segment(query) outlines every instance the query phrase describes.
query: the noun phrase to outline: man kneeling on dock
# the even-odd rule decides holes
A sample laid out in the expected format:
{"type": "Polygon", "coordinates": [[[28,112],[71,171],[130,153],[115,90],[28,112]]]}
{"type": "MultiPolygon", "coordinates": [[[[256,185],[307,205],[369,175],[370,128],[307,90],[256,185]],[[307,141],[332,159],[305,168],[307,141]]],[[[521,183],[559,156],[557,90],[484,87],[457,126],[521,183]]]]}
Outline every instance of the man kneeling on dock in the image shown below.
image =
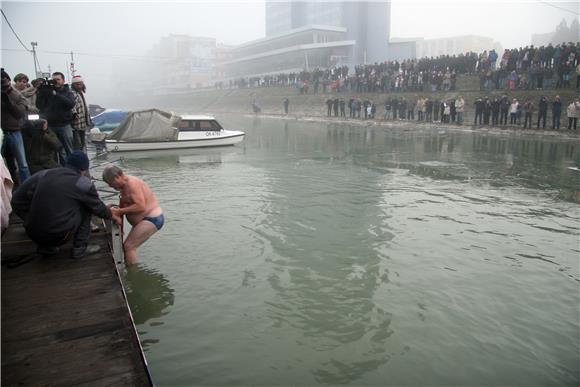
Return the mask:
{"type": "Polygon", "coordinates": [[[125,260],[128,265],[137,263],[137,254],[136,249],[154,234],[161,229],[164,223],[164,215],[157,199],[155,195],[144,181],[134,176],[125,175],[119,167],[112,165],[105,168],[103,172],[103,180],[111,187],[121,192],[119,207],[111,207],[113,218],[120,225],[123,214],[133,227],[123,244],[125,256],[125,260]]]}
{"type": "Polygon", "coordinates": [[[73,240],[72,258],[80,258],[88,254],[93,254],[100,250],[100,246],[88,244],[91,231],[91,213],[101,218],[111,219],[112,215],[111,211],[100,199],[94,185],[90,179],[84,175],[89,168],[89,161],[87,155],[81,151],[74,151],[67,157],[66,167],[43,170],[36,173],[22,184],[14,194],[11,203],[16,214],[23,219],[26,232],[33,241],[38,244],[38,253],[45,255],[52,255],[58,253],[59,247],[67,242],[72,236],[73,240]]]}

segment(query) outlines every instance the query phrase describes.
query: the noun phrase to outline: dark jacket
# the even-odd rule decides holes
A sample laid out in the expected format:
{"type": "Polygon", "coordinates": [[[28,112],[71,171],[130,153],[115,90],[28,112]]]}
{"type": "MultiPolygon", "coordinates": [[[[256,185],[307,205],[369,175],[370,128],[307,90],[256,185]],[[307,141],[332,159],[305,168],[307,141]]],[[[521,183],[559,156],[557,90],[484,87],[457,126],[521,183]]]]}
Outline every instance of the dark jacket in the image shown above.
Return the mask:
{"type": "Polygon", "coordinates": [[[54,159],[55,152],[61,147],[61,143],[55,133],[50,130],[43,130],[42,125],[43,121],[27,121],[22,128],[22,134],[26,157],[31,175],[41,170],[46,169],[54,168],[58,166],[54,159]]]}
{"type": "Polygon", "coordinates": [[[64,126],[72,123],[73,115],[73,109],[76,103],[75,96],[69,88],[67,84],[60,88],[54,89],[48,86],[43,86],[39,87],[37,96],[36,105],[40,113],[40,117],[46,119],[48,122],[49,126],[64,126]]]}
{"type": "Polygon", "coordinates": [[[19,91],[11,87],[6,91],[2,91],[1,96],[1,106],[0,127],[5,131],[18,131],[26,116],[27,108],[26,100],[19,91]]]}
{"type": "Polygon", "coordinates": [[[111,218],[111,212],[100,199],[95,187],[90,179],[69,168],[56,168],[38,172],[24,182],[14,193],[11,204],[15,212],[23,219],[26,231],[31,238],[38,243],[49,243],[60,239],[68,233],[76,229],[81,223],[83,212],[88,212],[107,219],[111,218]]]}
{"type": "Polygon", "coordinates": [[[552,110],[554,115],[560,115],[562,110],[562,104],[560,100],[554,100],[552,103],[552,110]]]}

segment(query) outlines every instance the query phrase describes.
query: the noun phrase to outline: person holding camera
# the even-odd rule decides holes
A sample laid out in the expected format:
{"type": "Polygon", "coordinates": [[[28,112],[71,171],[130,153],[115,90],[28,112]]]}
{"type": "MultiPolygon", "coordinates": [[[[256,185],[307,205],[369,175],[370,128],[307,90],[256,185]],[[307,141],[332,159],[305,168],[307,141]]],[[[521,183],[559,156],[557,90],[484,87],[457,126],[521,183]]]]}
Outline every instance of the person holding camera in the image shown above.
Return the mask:
{"type": "Polygon", "coordinates": [[[21,130],[23,138],[26,157],[32,175],[41,170],[55,168],[59,166],[54,159],[54,154],[61,146],[56,134],[48,129],[48,124],[46,120],[40,119],[26,121],[21,130]]]}
{"type": "Polygon", "coordinates": [[[11,77],[1,68],[1,110],[0,123],[3,133],[3,137],[1,151],[2,156],[6,159],[6,163],[14,182],[22,183],[30,177],[30,173],[25,154],[24,144],[20,128],[26,117],[27,104],[25,99],[20,92],[13,88],[11,84],[11,77]],[[18,174],[16,165],[18,165],[18,174]]]}
{"type": "Polygon", "coordinates": [[[73,133],[71,124],[73,117],[73,109],[75,105],[75,97],[69,87],[65,82],[64,75],[60,72],[53,72],[51,80],[44,79],[38,90],[36,105],[40,113],[40,117],[47,120],[49,129],[53,131],[57,136],[62,146],[58,153],[60,162],[64,167],[67,156],[71,154],[73,150],[73,133]]]}

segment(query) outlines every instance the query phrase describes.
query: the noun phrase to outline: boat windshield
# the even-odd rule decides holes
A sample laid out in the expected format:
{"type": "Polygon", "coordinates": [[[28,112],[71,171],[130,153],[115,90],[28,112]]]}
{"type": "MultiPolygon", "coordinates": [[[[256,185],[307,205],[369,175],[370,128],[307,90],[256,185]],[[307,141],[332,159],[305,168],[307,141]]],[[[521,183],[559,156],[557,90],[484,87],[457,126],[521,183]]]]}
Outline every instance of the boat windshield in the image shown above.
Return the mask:
{"type": "Polygon", "coordinates": [[[221,125],[215,120],[187,120],[183,119],[180,124],[180,131],[218,131],[222,130],[221,125]]]}

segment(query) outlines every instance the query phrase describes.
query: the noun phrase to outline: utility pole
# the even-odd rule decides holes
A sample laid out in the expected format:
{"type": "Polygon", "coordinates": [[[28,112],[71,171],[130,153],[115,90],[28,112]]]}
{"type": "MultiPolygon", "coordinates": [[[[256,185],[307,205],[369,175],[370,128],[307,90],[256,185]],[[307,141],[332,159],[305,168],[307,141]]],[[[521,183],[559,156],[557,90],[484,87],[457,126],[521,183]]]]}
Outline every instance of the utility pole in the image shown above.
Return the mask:
{"type": "Polygon", "coordinates": [[[36,50],[37,42],[31,42],[32,49],[33,55],[34,64],[35,72],[35,78],[39,78],[43,75],[41,74],[39,74],[39,70],[37,67],[37,63],[36,50]]]}
{"type": "Polygon", "coordinates": [[[71,58],[70,68],[71,74],[70,79],[75,76],[74,60],[74,56],[73,51],[70,52],[71,58]]]}

